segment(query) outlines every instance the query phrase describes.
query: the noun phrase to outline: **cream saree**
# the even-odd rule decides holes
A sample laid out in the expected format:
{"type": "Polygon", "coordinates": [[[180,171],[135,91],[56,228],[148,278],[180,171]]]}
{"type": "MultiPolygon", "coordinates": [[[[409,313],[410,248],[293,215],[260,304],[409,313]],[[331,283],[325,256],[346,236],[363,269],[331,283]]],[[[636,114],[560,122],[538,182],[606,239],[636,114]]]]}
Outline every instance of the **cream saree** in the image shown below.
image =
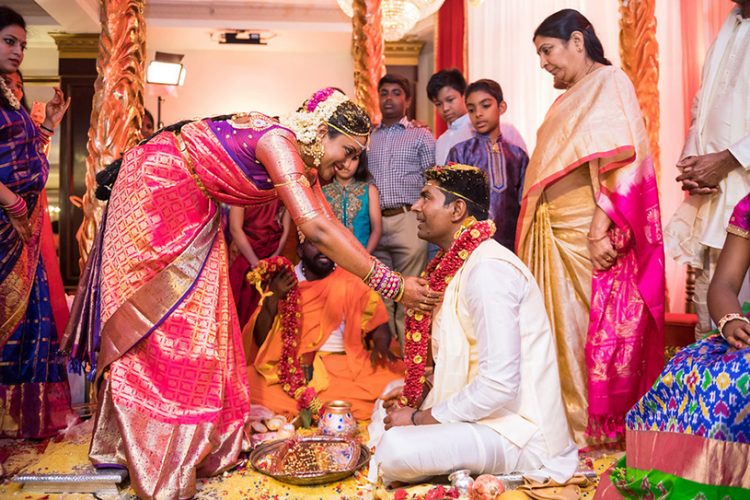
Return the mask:
{"type": "Polygon", "coordinates": [[[631,83],[618,68],[602,67],[587,75],[553,104],[538,132],[537,145],[527,171],[517,234],[517,253],[532,271],[545,297],[545,303],[556,337],[563,396],[570,425],[579,446],[622,437],[625,413],[649,387],[663,367],[664,261],[657,188],[642,115],[631,83]],[[593,272],[586,239],[596,205],[605,211],[613,223],[609,232],[610,240],[618,253],[616,263],[607,271],[593,272]]]}

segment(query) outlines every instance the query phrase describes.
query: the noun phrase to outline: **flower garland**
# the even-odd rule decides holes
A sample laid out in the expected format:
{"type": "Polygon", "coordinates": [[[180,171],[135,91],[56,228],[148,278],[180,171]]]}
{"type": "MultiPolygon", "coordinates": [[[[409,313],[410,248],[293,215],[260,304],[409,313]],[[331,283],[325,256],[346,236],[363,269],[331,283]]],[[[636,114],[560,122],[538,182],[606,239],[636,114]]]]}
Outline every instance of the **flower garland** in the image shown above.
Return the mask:
{"type": "MultiPolygon", "coordinates": [[[[457,232],[448,252],[439,252],[432,260],[422,274],[428,280],[430,289],[443,294],[449,283],[471,254],[481,243],[491,238],[495,231],[495,225],[491,220],[479,221],[470,216],[457,232]]],[[[405,332],[404,359],[406,366],[405,384],[400,401],[402,405],[416,408],[421,401],[424,384],[426,380],[425,373],[430,339],[431,313],[410,309],[406,311],[405,332]]]]}
{"type": "MultiPolygon", "coordinates": [[[[299,340],[301,325],[301,313],[300,294],[297,279],[294,284],[283,298],[279,298],[279,311],[281,315],[282,333],[282,351],[277,367],[280,382],[284,391],[297,401],[297,406],[300,411],[308,410],[313,418],[317,419],[322,409],[322,405],[314,388],[307,385],[298,354],[299,340]]],[[[247,273],[246,278],[250,284],[254,285],[261,295],[261,302],[273,292],[263,291],[263,283],[267,283],[279,272],[285,270],[295,275],[292,263],[282,255],[261,260],[254,269],[247,273]]]]}
{"type": "Polygon", "coordinates": [[[347,96],[341,92],[331,87],[327,87],[316,92],[311,98],[306,101],[300,109],[281,118],[281,123],[293,132],[300,143],[305,144],[310,144],[314,142],[317,136],[317,131],[320,124],[328,121],[335,112],[339,105],[349,100],[347,96]]]}
{"type": "Polygon", "coordinates": [[[0,90],[10,106],[16,111],[20,109],[20,102],[8,86],[4,77],[0,77],[0,90]]]}

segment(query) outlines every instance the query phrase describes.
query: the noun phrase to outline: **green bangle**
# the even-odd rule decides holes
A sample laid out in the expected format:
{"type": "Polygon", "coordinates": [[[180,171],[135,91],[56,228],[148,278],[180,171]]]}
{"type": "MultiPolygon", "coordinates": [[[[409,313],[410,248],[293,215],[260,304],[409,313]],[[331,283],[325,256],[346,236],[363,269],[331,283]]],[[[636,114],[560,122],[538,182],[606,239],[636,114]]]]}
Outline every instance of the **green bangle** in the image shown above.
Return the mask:
{"type": "Polygon", "coordinates": [[[411,415],[410,419],[412,424],[412,425],[417,426],[418,424],[415,419],[415,417],[419,410],[415,409],[411,415]]]}

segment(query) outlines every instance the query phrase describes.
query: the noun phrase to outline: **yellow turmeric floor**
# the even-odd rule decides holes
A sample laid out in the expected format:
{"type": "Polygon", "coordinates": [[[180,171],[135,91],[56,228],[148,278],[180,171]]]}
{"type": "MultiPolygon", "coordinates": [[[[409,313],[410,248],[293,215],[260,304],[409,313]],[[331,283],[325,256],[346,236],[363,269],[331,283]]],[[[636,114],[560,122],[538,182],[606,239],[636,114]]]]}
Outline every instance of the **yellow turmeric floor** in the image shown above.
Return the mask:
{"type": "MultiPolygon", "coordinates": [[[[90,439],[91,421],[88,421],[61,440],[36,441],[14,440],[0,440],[0,456],[5,474],[3,481],[0,485],[0,498],[47,499],[94,499],[92,494],[28,494],[18,485],[10,482],[10,478],[17,473],[32,474],[49,474],[56,473],[67,474],[92,472],[93,468],[88,461],[87,454],[90,439]]],[[[213,478],[198,480],[197,499],[344,499],[393,497],[397,492],[371,491],[366,480],[366,467],[344,481],[318,487],[304,487],[285,485],[242,465],[235,469],[213,478]]],[[[599,474],[606,470],[622,453],[599,453],[581,457],[582,468],[594,469],[599,474]]],[[[405,489],[406,498],[422,498],[435,485],[423,484],[405,489]]],[[[121,499],[136,498],[134,491],[125,487],[116,498],[121,499]]],[[[592,491],[582,497],[589,498],[593,496],[592,491]]],[[[401,492],[398,497],[405,498],[401,492]]]]}

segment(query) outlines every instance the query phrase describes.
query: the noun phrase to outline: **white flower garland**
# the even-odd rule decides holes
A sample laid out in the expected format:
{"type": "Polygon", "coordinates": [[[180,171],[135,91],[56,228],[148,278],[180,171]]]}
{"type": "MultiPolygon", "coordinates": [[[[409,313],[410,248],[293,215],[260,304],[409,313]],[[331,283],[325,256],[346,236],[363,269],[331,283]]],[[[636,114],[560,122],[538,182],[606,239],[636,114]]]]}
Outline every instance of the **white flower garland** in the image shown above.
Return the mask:
{"type": "Polygon", "coordinates": [[[303,110],[290,113],[281,118],[280,122],[294,133],[298,141],[303,144],[310,144],[315,141],[317,134],[317,130],[320,124],[328,121],[335,112],[339,105],[349,100],[347,96],[340,92],[336,91],[323,101],[319,103],[312,112],[306,112],[303,105],[303,110]]]}
{"type": "Polygon", "coordinates": [[[0,77],[0,90],[8,102],[11,107],[15,110],[20,110],[20,102],[13,93],[8,86],[6,81],[4,77],[0,77]]]}

